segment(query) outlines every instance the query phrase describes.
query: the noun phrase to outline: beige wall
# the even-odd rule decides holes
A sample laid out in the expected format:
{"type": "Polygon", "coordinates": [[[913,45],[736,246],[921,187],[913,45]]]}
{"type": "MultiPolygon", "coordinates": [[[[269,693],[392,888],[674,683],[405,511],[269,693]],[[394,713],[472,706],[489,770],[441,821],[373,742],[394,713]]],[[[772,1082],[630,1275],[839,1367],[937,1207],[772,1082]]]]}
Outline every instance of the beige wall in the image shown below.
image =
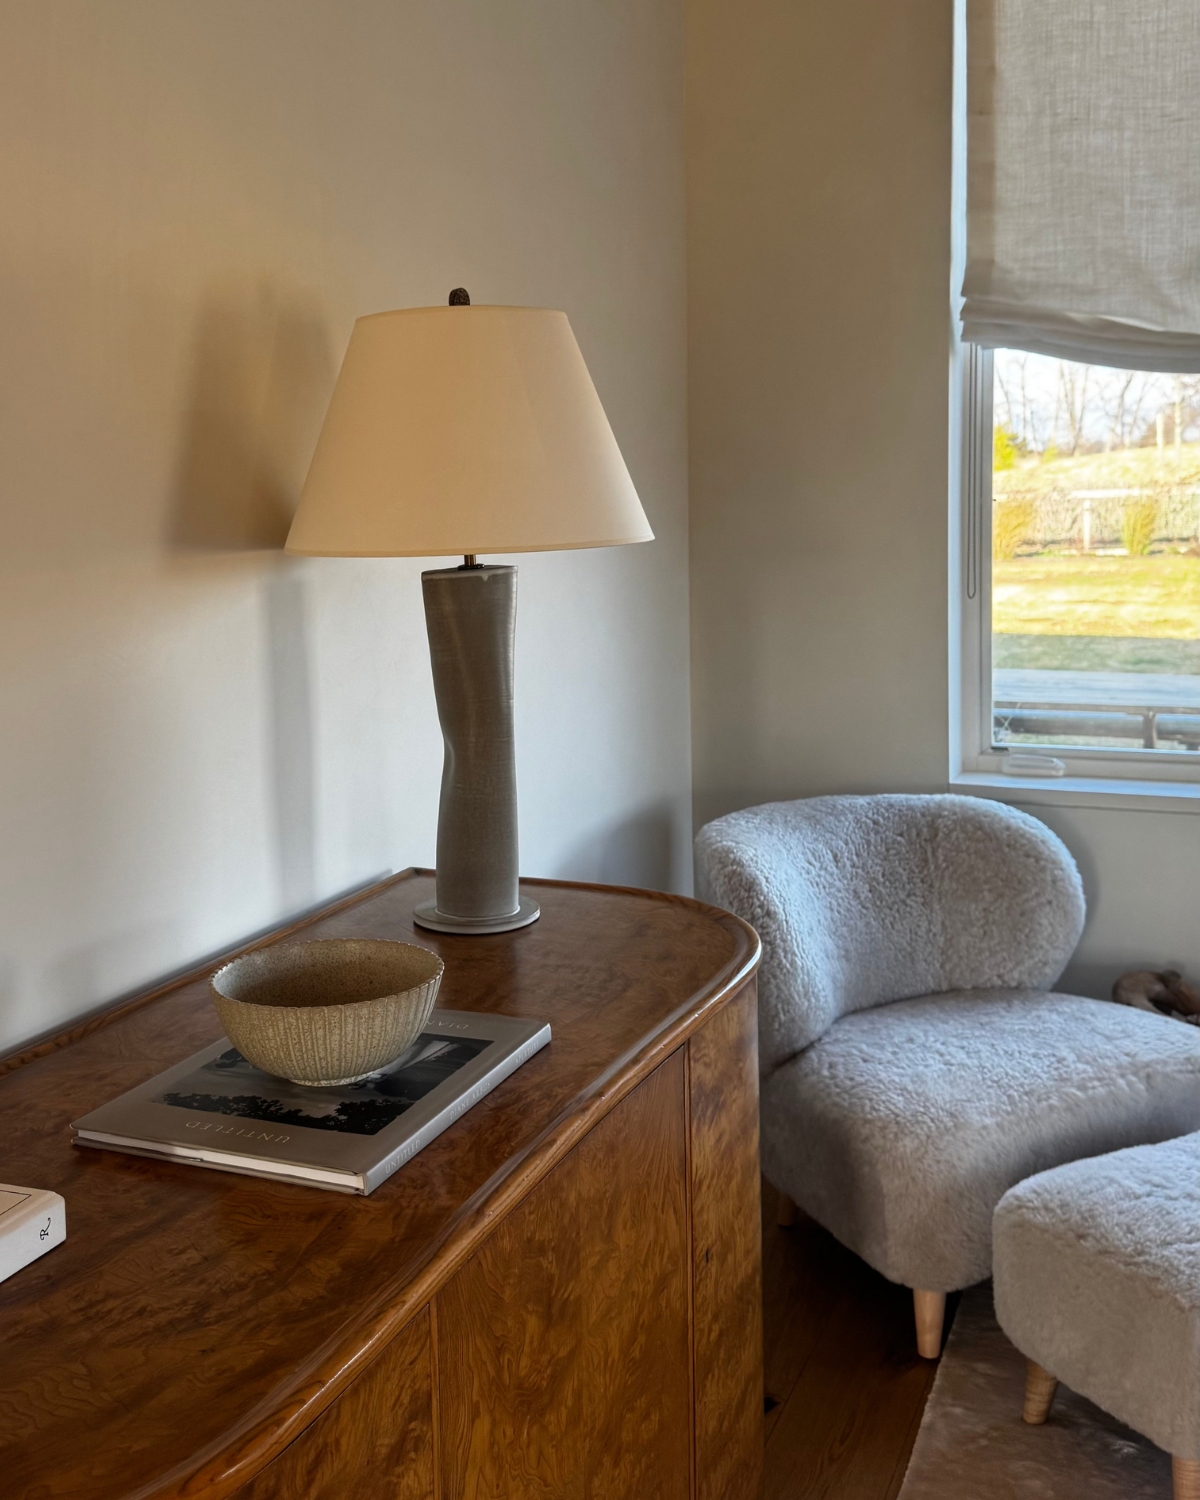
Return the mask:
{"type": "MultiPolygon", "coordinates": [[[[763,800],[843,791],[945,791],[948,783],[948,497],[953,0],[740,0],[688,0],[689,341],[694,793],[697,822],[763,800]]],[[[1026,807],[1061,833],[1080,864],[1089,898],[1089,927],[1065,983],[1101,995],[1124,968],[1174,963],[1200,976],[1200,817],[1115,805],[1080,807],[1037,802],[1026,807]]]]}
{"type": "Polygon", "coordinates": [[[695,804],[698,822],[734,807],[779,797],[839,790],[929,790],[944,784],[947,751],[947,445],[950,216],[951,0],[843,0],[838,5],[789,0],[691,0],[689,11],[689,307],[695,804]]]}
{"type": "MultiPolygon", "coordinates": [[[[695,807],[698,818],[773,796],[946,785],[948,326],[951,2],[690,0],[690,204],[685,308],[682,0],[207,0],[5,3],[0,86],[0,1048],[380,870],[432,859],[440,756],[414,562],[286,562],[278,550],[353,317],[383,307],[438,302],[459,282],[481,299],[567,308],[659,539],[644,548],[523,558],[517,653],[524,871],[686,888],[689,838],[685,313],[690,310],[695,807]]],[[[1095,913],[1076,970],[1093,989],[1123,963],[1161,957],[1199,966],[1200,819],[1039,807],[1081,858],[1095,913]]]]}
{"type": "Polygon", "coordinates": [[[1088,921],[1082,942],[1064,976],[1062,987],[1082,994],[1107,995],[1117,974],[1136,968],[1176,968],[1200,980],[1200,817],[1197,812],[1155,811],[1149,808],[1112,805],[1105,807],[1029,802],[1015,793],[1005,798],[1048,824],[1071,849],[1079,865],[1088,902],[1088,921]]]}
{"type": "Polygon", "coordinates": [[[517,688],[524,873],[680,886],[689,876],[682,13],[676,0],[354,0],[50,0],[5,4],[0,69],[0,702],[0,1048],[382,869],[432,861],[441,748],[431,694],[416,562],[286,562],[278,550],[353,317],[379,308],[437,302],[460,283],[479,301],[545,304],[567,309],[659,540],[645,547],[522,559],[517,688]]]}

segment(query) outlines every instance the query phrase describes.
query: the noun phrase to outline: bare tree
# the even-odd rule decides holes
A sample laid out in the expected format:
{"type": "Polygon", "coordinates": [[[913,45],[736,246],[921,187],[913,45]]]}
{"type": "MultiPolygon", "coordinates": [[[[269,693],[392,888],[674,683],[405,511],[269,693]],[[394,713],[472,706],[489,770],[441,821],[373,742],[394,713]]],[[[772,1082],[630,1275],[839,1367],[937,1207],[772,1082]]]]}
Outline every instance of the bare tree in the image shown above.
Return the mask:
{"type": "Polygon", "coordinates": [[[1196,438],[1200,441],[1200,374],[1182,376],[1182,423],[1185,434],[1189,429],[1196,429],[1196,438]]]}
{"type": "Polygon", "coordinates": [[[1176,374],[1174,384],[1173,423],[1173,440],[1177,455],[1181,448],[1183,428],[1183,382],[1181,374],[1176,374]]]}
{"type": "Polygon", "coordinates": [[[1024,435],[1019,424],[1019,418],[1012,388],[1012,373],[1011,369],[1006,373],[1004,362],[998,361],[995,364],[995,379],[1000,395],[999,425],[1023,439],[1024,435]]]}
{"type": "Polygon", "coordinates": [[[1077,453],[1084,440],[1089,379],[1092,373],[1092,367],[1063,361],[1059,365],[1059,382],[1056,409],[1061,405],[1067,422],[1069,451],[1072,455],[1077,453]]]}
{"type": "Polygon", "coordinates": [[[1047,445],[1048,437],[1039,403],[1031,399],[1029,391],[1029,379],[1028,356],[1022,355],[1019,368],[1020,392],[1023,428],[1027,446],[1031,451],[1042,452],[1047,445]]]}
{"type": "Polygon", "coordinates": [[[1044,453],[1052,443],[1065,454],[1077,454],[1102,447],[1107,451],[1156,442],[1156,413],[1162,413],[1165,438],[1173,442],[1177,426],[1183,441],[1200,439],[1200,375],[1174,376],[1170,374],[1088,366],[1012,350],[996,350],[995,416],[997,425],[1005,427],[1028,454],[1044,453]]]}
{"type": "Polygon", "coordinates": [[[1041,451],[1047,439],[1045,414],[1036,398],[1031,397],[1029,385],[1029,355],[1022,351],[998,351],[995,363],[996,384],[998,389],[997,419],[1017,440],[1020,446],[1027,452],[1041,451]]]}
{"type": "Polygon", "coordinates": [[[1105,421],[1106,433],[1105,450],[1128,447],[1142,431],[1142,413],[1148,390],[1148,378],[1143,372],[1112,369],[1099,374],[1099,398],[1105,421]]]}

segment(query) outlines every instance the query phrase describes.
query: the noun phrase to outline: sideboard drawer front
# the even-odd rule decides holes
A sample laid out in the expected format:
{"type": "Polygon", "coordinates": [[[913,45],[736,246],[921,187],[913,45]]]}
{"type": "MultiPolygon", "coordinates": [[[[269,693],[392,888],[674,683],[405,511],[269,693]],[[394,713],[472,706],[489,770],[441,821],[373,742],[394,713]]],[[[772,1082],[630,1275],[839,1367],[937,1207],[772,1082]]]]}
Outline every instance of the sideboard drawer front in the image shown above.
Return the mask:
{"type": "Polygon", "coordinates": [[[590,1500],[624,1500],[640,1494],[662,1500],[687,1500],[689,1490],[690,1382],[685,1061],[680,1048],[606,1116],[497,1229],[437,1296],[443,1498],[576,1496],[590,1500]]]}
{"type": "Polygon", "coordinates": [[[393,1338],[380,1356],[283,1452],[234,1495],[233,1500],[381,1500],[434,1500],[434,1452],[430,1335],[430,1315],[427,1307],[393,1338]]]}
{"type": "Polygon", "coordinates": [[[753,979],[689,1040],[695,1287],[696,1462],[698,1500],[750,1500],[761,1493],[764,1446],[757,1026],[756,986],[753,979]]]}

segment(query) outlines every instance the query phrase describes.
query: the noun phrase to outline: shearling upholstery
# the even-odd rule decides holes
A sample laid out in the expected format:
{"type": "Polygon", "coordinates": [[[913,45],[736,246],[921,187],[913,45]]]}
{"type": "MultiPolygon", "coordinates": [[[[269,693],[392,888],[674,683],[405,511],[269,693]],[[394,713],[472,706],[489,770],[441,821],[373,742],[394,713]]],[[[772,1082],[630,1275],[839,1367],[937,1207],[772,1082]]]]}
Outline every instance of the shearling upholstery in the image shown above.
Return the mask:
{"type": "Polygon", "coordinates": [[[1200,1133],[1161,1144],[1137,1147],[1055,1168],[1020,1184],[1005,1195],[995,1213],[995,1303],[999,1322],[1018,1349],[1070,1386],[1177,1457],[1200,1460],[1200,1133]]]}
{"type": "Polygon", "coordinates": [[[1085,916],[1082,886],[1071,856],[1049,828],[1016,809],[982,799],[954,796],[881,795],[828,797],[768,804],[727,815],[705,826],[697,837],[698,878],[703,894],[754,925],[764,945],[759,985],[760,1063],[765,1075],[824,1034],[839,1017],[895,999],[975,988],[1045,989],[1058,977],[1078,942],[1085,916]]]}
{"type": "Polygon", "coordinates": [[[759,996],[763,1166],[768,1178],[883,1274],[926,1291],[952,1291],[989,1275],[992,1213],[1001,1195],[1022,1177],[1080,1156],[1165,1138],[1200,1126],[1200,1032],[1163,1017],[1102,1002],[1048,993],[1083,930],[1084,904],[1079,874],[1062,842],[1036,819],[1001,804],[960,796],[829,797],[755,807],[711,822],[696,839],[701,891],[756,926],[763,943],[759,996]]]}
{"type": "Polygon", "coordinates": [[[1022,1179],[1056,1164],[1200,1127],[1200,1034],[1179,1022],[1105,1002],[1051,993],[987,990],[899,1001],[847,1016],[764,1082],[762,1094],[762,1162],[766,1176],[885,1276],[907,1286],[949,1291],[972,1284],[990,1275],[992,1211],[1004,1192],[1022,1179]]]}

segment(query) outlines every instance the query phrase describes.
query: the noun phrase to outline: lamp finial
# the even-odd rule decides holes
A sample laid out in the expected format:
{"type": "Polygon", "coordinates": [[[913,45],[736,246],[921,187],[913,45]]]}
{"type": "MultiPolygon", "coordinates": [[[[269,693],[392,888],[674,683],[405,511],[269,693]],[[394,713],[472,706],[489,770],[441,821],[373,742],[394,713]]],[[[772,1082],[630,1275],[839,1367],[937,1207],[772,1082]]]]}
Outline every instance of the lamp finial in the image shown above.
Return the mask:
{"type": "Polygon", "coordinates": [[[467,290],[462,287],[458,287],[451,290],[448,300],[448,306],[470,306],[470,296],[467,290]]]}

